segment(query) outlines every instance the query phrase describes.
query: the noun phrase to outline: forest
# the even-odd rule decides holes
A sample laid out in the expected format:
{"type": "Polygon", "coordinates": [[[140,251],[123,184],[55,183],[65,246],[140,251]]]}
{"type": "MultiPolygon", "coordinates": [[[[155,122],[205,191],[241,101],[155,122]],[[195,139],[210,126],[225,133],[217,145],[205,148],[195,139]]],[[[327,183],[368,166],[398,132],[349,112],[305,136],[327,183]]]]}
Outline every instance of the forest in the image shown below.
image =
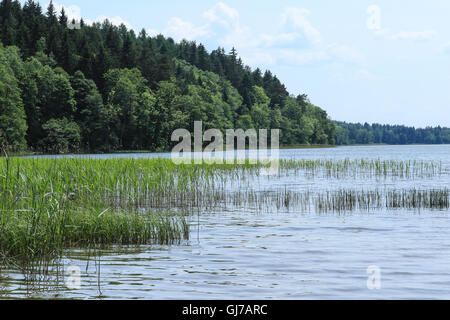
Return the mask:
{"type": "Polygon", "coordinates": [[[212,128],[223,130],[235,128],[250,129],[282,129],[281,143],[286,145],[299,144],[334,144],[335,126],[324,110],[311,104],[306,95],[291,95],[277,77],[269,71],[253,70],[243,63],[234,47],[227,53],[222,47],[209,53],[202,44],[186,41],[177,42],[162,35],[151,37],[143,30],[138,34],[122,25],[116,26],[107,21],[88,25],[82,21],[69,21],[64,11],[56,12],[52,1],[44,12],[39,3],[29,0],[23,6],[16,0],[2,0],[0,7],[0,127],[3,143],[13,150],[26,150],[49,153],[86,152],[105,152],[125,150],[143,150],[158,151],[171,149],[171,133],[178,128],[193,130],[194,120],[203,121],[205,130],[212,128]]]}
{"type": "Polygon", "coordinates": [[[434,127],[436,128],[428,127],[424,129],[397,125],[366,124],[357,124],[342,122],[336,122],[336,134],[335,141],[337,145],[371,144],[386,144],[395,145],[418,144],[450,144],[450,128],[434,127]]]}
{"type": "Polygon", "coordinates": [[[252,69],[243,63],[234,47],[228,52],[221,48],[208,52],[202,44],[192,41],[175,42],[172,38],[161,35],[151,37],[143,30],[137,34],[123,25],[117,26],[107,20],[89,25],[82,21],[70,21],[64,11],[56,12],[52,1],[45,10],[35,1],[29,0],[22,6],[18,0],[2,0],[0,8],[0,144],[14,151],[27,151],[49,153],[89,152],[98,153],[130,150],[167,151],[176,144],[170,140],[174,129],[184,128],[193,131],[194,121],[203,121],[204,129],[280,129],[282,145],[332,145],[376,143],[449,143],[449,129],[429,128],[421,131],[397,126],[363,125],[333,122],[325,111],[311,103],[306,94],[290,94],[283,83],[269,70],[252,69]]]}

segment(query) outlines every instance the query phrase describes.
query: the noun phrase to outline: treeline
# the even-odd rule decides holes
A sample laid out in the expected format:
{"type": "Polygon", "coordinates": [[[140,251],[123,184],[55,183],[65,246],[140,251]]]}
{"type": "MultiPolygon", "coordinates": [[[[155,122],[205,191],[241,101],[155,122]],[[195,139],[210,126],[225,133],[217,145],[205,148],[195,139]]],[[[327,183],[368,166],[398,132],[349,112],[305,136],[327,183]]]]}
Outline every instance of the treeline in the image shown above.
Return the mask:
{"type": "Polygon", "coordinates": [[[223,48],[208,52],[202,44],[185,41],[178,43],[161,35],[151,37],[143,30],[137,35],[123,25],[115,26],[108,21],[87,25],[82,21],[69,21],[64,11],[57,13],[51,1],[45,14],[39,4],[29,0],[23,6],[16,0],[3,0],[0,5],[0,83],[0,134],[4,144],[15,150],[27,149],[54,153],[83,151],[100,152],[119,150],[168,150],[173,144],[170,140],[172,132],[179,128],[191,129],[195,120],[202,120],[205,128],[281,129],[281,143],[286,145],[297,144],[334,144],[335,126],[325,111],[311,104],[306,95],[291,96],[283,84],[269,71],[254,70],[244,65],[234,48],[227,54],[223,48]]]}
{"type": "Polygon", "coordinates": [[[390,144],[394,145],[417,144],[450,144],[450,128],[435,127],[435,128],[428,127],[424,129],[418,129],[411,127],[396,125],[389,125],[373,124],[371,125],[367,123],[363,124],[357,124],[342,122],[336,122],[336,134],[335,141],[337,145],[364,144],[390,144]]]}

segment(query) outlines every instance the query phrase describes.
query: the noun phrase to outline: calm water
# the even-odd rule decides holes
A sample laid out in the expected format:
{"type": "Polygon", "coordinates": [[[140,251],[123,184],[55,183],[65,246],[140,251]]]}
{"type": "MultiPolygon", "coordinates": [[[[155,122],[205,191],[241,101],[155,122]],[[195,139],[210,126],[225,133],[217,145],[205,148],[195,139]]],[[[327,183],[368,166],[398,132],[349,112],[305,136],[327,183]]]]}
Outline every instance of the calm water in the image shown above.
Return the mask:
{"type": "MultiPolygon", "coordinates": [[[[312,212],[273,212],[257,213],[251,210],[237,209],[217,212],[202,212],[199,216],[191,217],[191,240],[179,246],[150,246],[134,248],[113,248],[102,252],[100,257],[88,259],[85,251],[69,251],[60,270],[62,275],[71,266],[79,266],[81,270],[81,289],[68,289],[65,285],[67,278],[58,280],[53,276],[43,281],[24,281],[24,275],[18,271],[4,272],[0,278],[0,298],[34,297],[38,298],[117,299],[410,299],[426,298],[450,299],[450,217],[448,211],[426,210],[419,211],[407,210],[317,214],[312,212]],[[381,289],[368,290],[368,266],[378,266],[381,272],[381,289]]],[[[441,162],[444,168],[450,168],[450,145],[440,146],[398,146],[344,147],[332,149],[281,150],[281,157],[289,159],[346,159],[430,160],[441,162]]],[[[450,187],[450,175],[448,171],[440,176],[410,180],[394,179],[365,179],[350,177],[343,179],[306,179],[302,177],[266,178],[259,180],[255,188],[278,190],[283,187],[292,190],[333,190],[344,187],[365,189],[384,188],[415,188],[425,189],[450,187]]],[[[100,157],[148,157],[169,156],[166,154],[128,154],[95,156],[100,157]]]]}

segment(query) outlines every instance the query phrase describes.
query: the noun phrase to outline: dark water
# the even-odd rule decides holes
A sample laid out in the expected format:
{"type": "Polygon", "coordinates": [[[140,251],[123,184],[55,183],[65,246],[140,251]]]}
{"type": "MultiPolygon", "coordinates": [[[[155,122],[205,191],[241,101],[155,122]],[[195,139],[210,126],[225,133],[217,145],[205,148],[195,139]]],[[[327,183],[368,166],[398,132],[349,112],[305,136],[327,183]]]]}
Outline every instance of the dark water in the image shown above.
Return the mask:
{"type": "MultiPolygon", "coordinates": [[[[133,248],[113,248],[102,252],[100,257],[88,259],[85,251],[68,251],[59,272],[61,277],[57,281],[54,275],[41,281],[25,281],[21,271],[3,272],[0,282],[0,298],[34,297],[38,298],[119,299],[415,299],[423,298],[450,299],[450,218],[448,210],[384,210],[319,214],[311,212],[270,212],[258,213],[251,210],[237,210],[202,212],[199,216],[191,217],[191,241],[178,246],[152,246],[133,248]],[[62,277],[70,266],[79,266],[81,270],[80,289],[67,289],[68,276],[62,277]],[[370,290],[367,283],[369,276],[366,269],[375,265],[380,272],[380,289],[370,290]]],[[[289,159],[362,159],[420,160],[441,162],[444,168],[450,168],[450,145],[438,146],[398,146],[344,147],[332,149],[281,150],[281,157],[289,159]]],[[[439,176],[410,179],[364,179],[355,177],[344,179],[304,179],[300,177],[268,178],[261,182],[263,186],[284,187],[293,190],[333,190],[344,187],[373,188],[405,188],[416,187],[422,189],[450,187],[450,174],[446,171],[439,176]]],[[[149,154],[127,154],[119,157],[156,157],[149,154]]]]}

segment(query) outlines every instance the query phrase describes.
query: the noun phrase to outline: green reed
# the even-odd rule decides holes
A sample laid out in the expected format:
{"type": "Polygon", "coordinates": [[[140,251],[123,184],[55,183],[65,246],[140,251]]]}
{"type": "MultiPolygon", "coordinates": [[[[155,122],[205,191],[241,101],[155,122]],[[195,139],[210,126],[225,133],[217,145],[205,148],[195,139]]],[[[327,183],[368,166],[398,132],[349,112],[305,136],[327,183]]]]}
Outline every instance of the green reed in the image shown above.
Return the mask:
{"type": "Polygon", "coordinates": [[[55,257],[61,254],[62,250],[69,247],[82,247],[113,244],[127,245],[132,244],[171,244],[188,238],[189,230],[185,217],[162,210],[158,213],[143,212],[138,210],[136,205],[132,206],[116,205],[113,194],[134,202],[139,199],[142,186],[147,190],[166,191],[173,182],[163,177],[162,168],[154,163],[151,167],[152,174],[144,176],[139,166],[132,166],[130,161],[105,161],[66,159],[56,160],[38,159],[10,158],[0,160],[0,259],[28,261],[55,257]]]}
{"type": "Polygon", "coordinates": [[[430,177],[447,173],[440,163],[420,161],[344,160],[280,160],[278,177],[261,177],[262,163],[253,164],[249,162],[228,164],[175,165],[170,159],[109,159],[105,160],[76,158],[50,159],[18,158],[0,158],[0,259],[14,258],[27,260],[58,256],[65,248],[116,244],[124,245],[158,243],[163,244],[175,243],[189,237],[189,226],[184,213],[227,208],[262,211],[266,210],[335,211],[375,208],[448,208],[448,190],[424,191],[370,191],[308,192],[287,190],[258,191],[255,186],[255,179],[274,179],[285,176],[303,176],[310,179],[319,176],[342,179],[355,176],[396,177],[411,179],[422,177],[430,177]]]}
{"type": "Polygon", "coordinates": [[[311,177],[321,175],[327,178],[344,178],[348,177],[363,178],[400,178],[404,179],[429,178],[444,174],[446,171],[441,162],[418,160],[410,160],[406,161],[400,160],[383,160],[379,159],[373,160],[360,159],[352,160],[348,159],[338,160],[327,160],[319,159],[317,160],[281,160],[281,168],[284,170],[298,172],[303,171],[306,175],[311,177]]]}

